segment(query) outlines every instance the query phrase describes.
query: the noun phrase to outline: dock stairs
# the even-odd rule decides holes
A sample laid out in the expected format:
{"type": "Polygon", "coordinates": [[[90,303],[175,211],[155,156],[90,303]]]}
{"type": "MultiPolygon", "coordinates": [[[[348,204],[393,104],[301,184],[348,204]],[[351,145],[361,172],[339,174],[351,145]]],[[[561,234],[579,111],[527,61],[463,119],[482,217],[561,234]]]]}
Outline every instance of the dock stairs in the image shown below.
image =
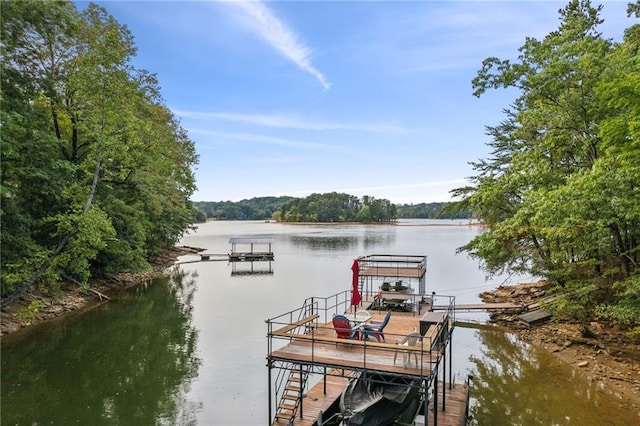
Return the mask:
{"type": "Polygon", "coordinates": [[[301,398],[303,397],[303,393],[309,374],[306,368],[290,370],[284,386],[280,402],[277,408],[273,425],[292,425],[301,403],[301,398]]]}

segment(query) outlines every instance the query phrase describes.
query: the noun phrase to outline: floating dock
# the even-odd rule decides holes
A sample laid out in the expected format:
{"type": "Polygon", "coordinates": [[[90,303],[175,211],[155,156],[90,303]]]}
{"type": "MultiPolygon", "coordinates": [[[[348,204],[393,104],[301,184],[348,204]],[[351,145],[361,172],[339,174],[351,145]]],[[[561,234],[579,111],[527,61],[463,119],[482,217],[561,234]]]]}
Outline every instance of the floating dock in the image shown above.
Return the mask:
{"type": "Polygon", "coordinates": [[[274,254],[272,250],[272,240],[265,238],[233,237],[228,240],[232,247],[228,257],[230,262],[239,262],[274,261],[274,254]]]}

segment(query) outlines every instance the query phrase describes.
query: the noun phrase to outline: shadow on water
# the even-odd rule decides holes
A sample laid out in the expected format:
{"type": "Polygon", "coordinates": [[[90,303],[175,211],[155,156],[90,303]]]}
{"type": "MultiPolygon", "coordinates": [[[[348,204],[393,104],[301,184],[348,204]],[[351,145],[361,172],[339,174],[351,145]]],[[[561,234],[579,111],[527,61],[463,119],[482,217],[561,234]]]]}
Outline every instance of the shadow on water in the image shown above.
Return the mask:
{"type": "Polygon", "coordinates": [[[169,279],[160,279],[122,294],[118,303],[110,303],[83,314],[82,321],[65,319],[13,336],[3,337],[1,390],[2,394],[1,424],[17,425],[55,424],[115,425],[132,424],[194,424],[199,404],[185,399],[191,383],[197,375],[201,360],[196,357],[198,333],[192,325],[192,300],[195,288],[192,278],[176,273],[169,279]]]}
{"type": "Polygon", "coordinates": [[[471,373],[474,377],[471,389],[472,403],[471,412],[474,425],[575,425],[588,426],[637,424],[637,415],[624,407],[624,402],[599,388],[597,383],[569,365],[559,362],[552,354],[532,347],[503,331],[476,330],[475,335],[482,344],[480,355],[471,355],[469,359],[473,366],[471,373]]]}

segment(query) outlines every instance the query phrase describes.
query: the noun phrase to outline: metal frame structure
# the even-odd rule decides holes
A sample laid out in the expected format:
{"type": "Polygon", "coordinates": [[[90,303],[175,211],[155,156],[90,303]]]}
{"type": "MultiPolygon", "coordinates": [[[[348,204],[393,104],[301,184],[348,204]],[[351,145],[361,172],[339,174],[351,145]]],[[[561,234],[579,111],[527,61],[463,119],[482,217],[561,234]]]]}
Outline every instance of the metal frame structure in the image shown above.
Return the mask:
{"type": "MultiPolygon", "coordinates": [[[[451,342],[455,321],[455,298],[451,296],[439,296],[444,302],[439,304],[448,306],[446,318],[441,324],[435,324],[435,332],[421,339],[431,339],[420,347],[429,349],[417,350],[420,368],[395,371],[391,372],[373,367],[375,356],[368,353],[375,353],[379,355],[381,351],[398,351],[397,346],[373,342],[322,338],[319,328],[325,326],[335,314],[342,314],[350,308],[351,291],[344,291],[328,297],[314,297],[306,299],[301,307],[267,320],[267,341],[268,395],[268,408],[269,424],[272,424],[278,405],[286,386],[286,378],[291,376],[291,372],[299,371],[301,381],[304,375],[315,374],[322,375],[326,392],[326,376],[354,377],[360,375],[381,375],[391,381],[405,383],[419,379],[423,384],[421,394],[423,399],[424,415],[428,419],[430,388],[433,405],[434,424],[437,425],[439,371],[442,370],[442,410],[445,410],[445,398],[447,363],[447,346],[449,346],[449,359],[452,360],[452,349],[451,342]],[[362,364],[355,365],[339,359],[328,360],[315,354],[321,353],[328,344],[362,350],[362,364]],[[305,347],[310,348],[310,356],[304,359],[298,355],[289,357],[280,349],[296,343],[299,339],[304,341],[305,347]],[[273,369],[278,371],[274,378],[273,369]]],[[[301,417],[303,412],[302,384],[299,392],[300,398],[295,403],[301,417]]],[[[452,365],[449,361],[449,387],[453,385],[452,365]]]]}

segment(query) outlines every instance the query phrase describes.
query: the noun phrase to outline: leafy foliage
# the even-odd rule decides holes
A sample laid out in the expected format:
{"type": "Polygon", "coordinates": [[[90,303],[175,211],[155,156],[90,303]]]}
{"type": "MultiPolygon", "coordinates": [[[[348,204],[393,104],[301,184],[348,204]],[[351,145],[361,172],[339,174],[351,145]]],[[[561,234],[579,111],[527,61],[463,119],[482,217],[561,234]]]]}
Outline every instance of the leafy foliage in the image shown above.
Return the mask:
{"type": "Polygon", "coordinates": [[[463,210],[457,211],[449,210],[449,206],[453,203],[443,202],[435,202],[431,203],[407,204],[397,205],[398,218],[440,219],[468,219],[472,217],[472,212],[468,210],[463,210]]]}
{"type": "Polygon", "coordinates": [[[191,168],[197,161],[194,145],[161,100],[156,79],[146,71],[135,69],[130,63],[136,52],[131,33],[98,5],[91,4],[81,13],[69,1],[16,2],[3,2],[1,19],[2,63],[0,111],[3,131],[0,195],[2,219],[2,295],[19,295],[37,281],[45,288],[65,273],[85,284],[92,274],[149,267],[145,259],[177,241],[193,220],[194,212],[188,199],[195,189],[191,168]]]}
{"type": "MultiPolygon", "coordinates": [[[[487,58],[473,83],[476,97],[490,89],[517,88],[521,94],[505,113],[506,119],[497,126],[486,128],[491,137],[492,157],[472,164],[476,173],[470,186],[455,190],[454,195],[461,197],[457,207],[471,209],[490,226],[488,230],[460,249],[481,259],[489,272],[522,271],[549,278],[563,289],[565,311],[585,319],[600,302],[599,311],[615,318],[620,311],[611,306],[626,306],[634,297],[632,276],[638,264],[640,243],[640,102],[640,25],[636,24],[626,30],[624,40],[619,44],[603,38],[596,28],[603,22],[599,15],[601,7],[593,7],[587,0],[572,0],[560,12],[560,27],[541,40],[527,37],[516,62],[494,58],[487,58]],[[595,283],[605,291],[591,291],[595,283]],[[615,293],[610,284],[617,281],[615,293]]],[[[616,318],[628,324],[639,324],[640,318],[637,310],[632,321],[623,313],[616,318]]]]}
{"type": "Polygon", "coordinates": [[[376,222],[393,222],[397,217],[397,207],[386,199],[377,199],[366,196],[361,200],[355,196],[342,193],[332,192],[323,194],[312,194],[308,197],[292,199],[284,204],[281,209],[273,214],[274,219],[283,222],[363,222],[367,223],[376,222]]]}
{"type": "Polygon", "coordinates": [[[285,203],[293,199],[293,197],[285,196],[280,197],[259,197],[238,201],[240,202],[222,201],[218,202],[208,201],[198,201],[193,203],[194,207],[200,209],[206,216],[199,221],[203,221],[207,218],[211,218],[223,220],[259,220],[270,219],[275,211],[279,210],[285,203]]]}
{"type": "MultiPolygon", "coordinates": [[[[243,200],[238,202],[224,201],[215,202],[211,201],[198,201],[193,203],[198,215],[196,221],[203,222],[210,218],[222,220],[262,220],[271,219],[274,213],[278,211],[287,203],[296,198],[288,196],[280,197],[259,197],[243,200]]],[[[446,209],[451,203],[444,202],[440,203],[425,203],[396,205],[398,218],[445,219],[452,219],[469,218],[473,215],[469,211],[451,212],[446,209]]]]}

